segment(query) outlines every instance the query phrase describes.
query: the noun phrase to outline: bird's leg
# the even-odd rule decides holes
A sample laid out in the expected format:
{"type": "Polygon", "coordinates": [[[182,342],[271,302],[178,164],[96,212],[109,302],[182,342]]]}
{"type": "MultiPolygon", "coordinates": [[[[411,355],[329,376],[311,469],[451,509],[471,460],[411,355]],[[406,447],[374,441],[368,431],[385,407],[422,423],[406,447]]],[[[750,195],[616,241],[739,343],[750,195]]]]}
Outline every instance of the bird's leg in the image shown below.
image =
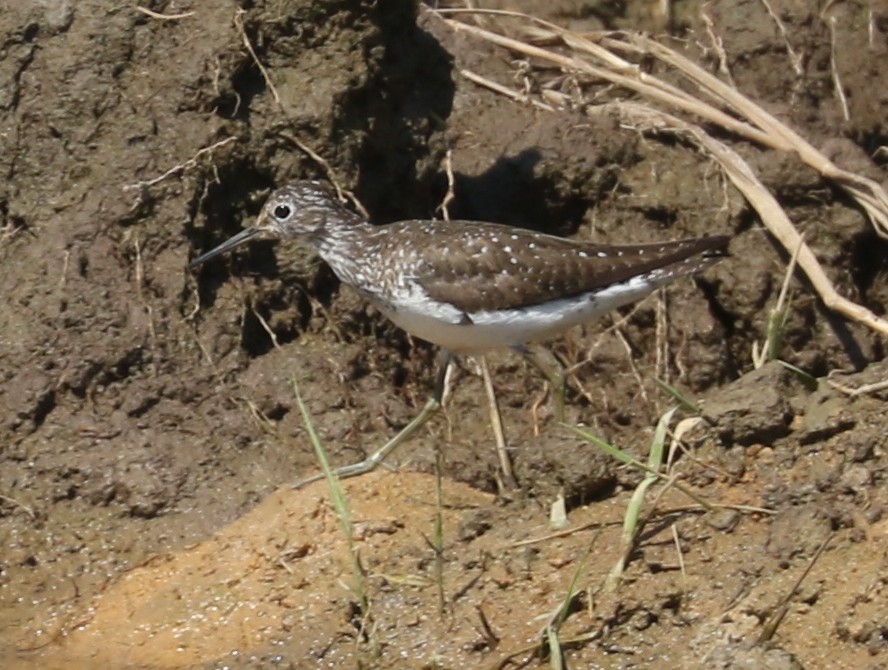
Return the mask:
{"type": "MultiPolygon", "coordinates": [[[[442,350],[439,359],[439,369],[432,396],[426,403],[418,415],[397,434],[379,449],[361,462],[333,469],[332,474],[341,479],[364,474],[373,470],[381,464],[385,458],[417,431],[421,427],[441,408],[447,371],[452,359],[450,352],[442,350]]],[[[298,489],[310,483],[323,479],[325,474],[319,473],[300,481],[293,485],[293,489],[298,489]]]]}
{"type": "Polygon", "coordinates": [[[522,356],[535,367],[540,370],[549,382],[552,389],[556,421],[564,421],[565,411],[565,395],[566,383],[563,366],[554,355],[546,349],[536,349],[530,348],[525,345],[511,347],[514,351],[522,356]],[[549,356],[542,356],[544,350],[549,356]]]}
{"type": "Polygon", "coordinates": [[[435,383],[433,390],[433,399],[440,407],[443,403],[443,397],[445,392],[445,388],[448,369],[453,359],[453,354],[445,349],[441,349],[438,356],[438,364],[439,368],[435,383]]]}

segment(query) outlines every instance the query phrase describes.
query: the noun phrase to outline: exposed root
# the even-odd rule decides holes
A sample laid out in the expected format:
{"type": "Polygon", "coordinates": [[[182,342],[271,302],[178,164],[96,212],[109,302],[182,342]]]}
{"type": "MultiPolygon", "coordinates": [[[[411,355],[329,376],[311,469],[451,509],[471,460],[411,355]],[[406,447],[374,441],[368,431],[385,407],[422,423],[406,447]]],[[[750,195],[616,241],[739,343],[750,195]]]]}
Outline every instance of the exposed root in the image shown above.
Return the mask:
{"type": "Polygon", "coordinates": [[[155,185],[168,178],[174,175],[196,166],[200,158],[205,155],[211,154],[216,150],[232,142],[237,141],[237,137],[233,136],[221,140],[199,150],[189,159],[172,167],[162,174],[150,180],[140,181],[123,187],[123,191],[142,190],[155,185]]]}
{"type": "Polygon", "coordinates": [[[196,14],[196,11],[189,11],[176,14],[163,14],[142,6],[136,5],[134,9],[152,18],[160,20],[173,21],[187,18],[196,14]]]}

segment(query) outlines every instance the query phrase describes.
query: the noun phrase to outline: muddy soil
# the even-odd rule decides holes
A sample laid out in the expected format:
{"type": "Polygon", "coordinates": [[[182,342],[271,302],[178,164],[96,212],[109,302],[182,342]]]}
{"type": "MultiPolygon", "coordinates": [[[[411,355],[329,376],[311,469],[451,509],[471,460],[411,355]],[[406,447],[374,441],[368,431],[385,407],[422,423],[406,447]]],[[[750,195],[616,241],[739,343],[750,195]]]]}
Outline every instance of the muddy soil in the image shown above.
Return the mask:
{"type": "MultiPolygon", "coordinates": [[[[776,361],[754,371],[750,355],[776,302],[788,260],[711,160],[688,146],[573,110],[551,112],[507,99],[464,78],[462,69],[531,93],[560,76],[450,29],[440,17],[407,1],[321,2],[295,0],[111,3],[95,0],[5,1],[0,8],[0,405],[0,659],[4,668],[531,667],[550,666],[540,643],[556,609],[575,591],[559,634],[567,668],[884,668],[888,663],[888,422],[884,339],[825,310],[803,279],[796,278],[780,357],[814,378],[800,377],[776,361]],[[447,190],[447,151],[455,178],[451,217],[500,222],[608,242],[645,242],[711,233],[733,234],[730,257],[694,279],[553,342],[552,349],[571,369],[567,420],[644,458],[658,417],[675,402],[653,380],[660,376],[703,407],[672,469],[682,484],[714,506],[709,512],[673,487],[648,489],[649,521],[616,589],[605,584],[619,557],[622,516],[640,478],[554,420],[547,386],[537,371],[505,352],[488,357],[518,488],[501,475],[484,387],[475,361],[461,361],[447,409],[391,459],[392,469],[344,482],[361,569],[358,576],[324,482],[295,491],[288,486],[318,467],[293,391],[295,382],[333,463],[354,463],[405,425],[430,395],[435,351],[401,332],[346,288],[311,254],[295,245],[259,242],[189,273],[188,261],[250,223],[272,188],[293,179],[333,177],[356,194],[376,222],[437,216],[447,190]],[[566,527],[553,530],[548,511],[559,495],[566,500],[566,527]],[[436,550],[436,460],[441,459],[441,550],[436,550]]],[[[885,184],[888,89],[888,11],[883,3],[748,2],[672,2],[670,16],[655,14],[648,2],[499,2],[576,30],[649,30],[775,113],[842,166],[885,184]]],[[[777,197],[844,295],[883,315],[888,307],[888,247],[856,206],[799,161],[728,138],[777,197]]],[[[629,95],[600,85],[602,101],[629,95]]]]}

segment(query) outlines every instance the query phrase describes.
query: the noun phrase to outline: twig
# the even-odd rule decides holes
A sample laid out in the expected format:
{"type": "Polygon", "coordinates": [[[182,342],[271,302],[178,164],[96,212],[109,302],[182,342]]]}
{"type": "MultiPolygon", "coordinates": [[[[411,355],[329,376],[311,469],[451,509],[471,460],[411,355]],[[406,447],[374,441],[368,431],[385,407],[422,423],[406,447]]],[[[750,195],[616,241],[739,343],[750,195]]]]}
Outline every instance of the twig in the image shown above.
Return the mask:
{"type": "MultiPolygon", "coordinates": [[[[519,548],[536,544],[545,543],[591,529],[606,526],[618,526],[623,522],[616,520],[614,521],[593,521],[573,528],[562,530],[542,536],[512,543],[507,546],[511,549],[519,548]]],[[[712,510],[700,505],[686,505],[663,509],[652,509],[651,518],[655,517],[659,518],[671,515],[689,512],[705,513],[712,510]]],[[[711,503],[709,507],[713,509],[728,509],[752,514],[777,515],[776,511],[771,509],[745,505],[711,503]]]]}
{"type": "Polygon", "coordinates": [[[246,10],[239,8],[235,12],[234,19],[234,23],[240,33],[243,43],[263,77],[276,102],[280,105],[281,99],[265,67],[258,58],[246,33],[243,18],[246,13],[246,10]]]}
{"type": "Polygon", "coordinates": [[[788,611],[790,601],[797,592],[805,578],[807,577],[832,539],[834,532],[831,532],[816,551],[806,568],[795,583],[790,591],[784,598],[773,615],[764,625],[762,631],[757,640],[757,644],[761,645],[771,640],[777,629],[788,611]]]}
{"type": "Polygon", "coordinates": [[[722,38],[716,34],[713,20],[705,11],[701,10],[701,16],[706,28],[707,33],[718,57],[719,71],[727,80],[732,86],[736,86],[728,66],[728,58],[724,47],[722,38]]]}
{"type": "Polygon", "coordinates": [[[452,163],[452,149],[448,146],[445,156],[445,171],[448,185],[446,193],[436,211],[440,211],[444,220],[449,222],[449,206],[455,198],[455,178],[452,163]]]}
{"type": "Polygon", "coordinates": [[[197,13],[193,10],[177,14],[162,14],[145,7],[137,5],[134,9],[152,18],[163,20],[177,20],[187,18],[197,13]]]}
{"type": "Polygon", "coordinates": [[[17,508],[21,509],[27,513],[32,520],[36,520],[37,516],[33,509],[29,506],[11,497],[1,494],[0,495],[0,500],[4,501],[12,505],[17,508]]]}
{"type": "Polygon", "coordinates": [[[842,109],[844,119],[846,122],[850,120],[850,114],[846,97],[842,85],[837,62],[836,29],[836,18],[831,16],[827,22],[829,28],[830,38],[830,69],[836,95],[842,109]]]}
{"type": "Polygon", "coordinates": [[[353,192],[341,186],[332,168],[329,163],[309,146],[297,137],[288,133],[283,132],[279,132],[278,135],[294,144],[305,153],[323,169],[327,178],[332,184],[337,192],[338,199],[343,202],[350,201],[354,206],[365,218],[370,219],[369,213],[353,192]]]}
{"type": "Polygon", "coordinates": [[[888,380],[867,384],[856,388],[852,388],[831,380],[826,380],[830,386],[852,398],[857,397],[861,395],[873,393],[888,389],[888,380]]]}
{"type": "Polygon", "coordinates": [[[614,331],[618,340],[622,345],[626,352],[628,361],[634,377],[640,390],[641,397],[648,406],[650,403],[644,384],[643,378],[636,364],[632,349],[622,330],[618,328],[614,331]]]}
{"type": "Polygon", "coordinates": [[[875,16],[872,7],[867,7],[867,23],[868,45],[871,50],[874,46],[875,28],[875,16]]]}
{"type": "Polygon", "coordinates": [[[682,549],[676,526],[676,525],[672,523],[671,528],[673,541],[675,546],[678,558],[680,570],[683,577],[687,576],[684,558],[682,549]]]}
{"type": "Polygon", "coordinates": [[[481,622],[483,636],[487,643],[489,649],[495,649],[501,639],[494,631],[488,619],[483,610],[483,605],[480,603],[474,606],[481,622]]]}
{"type": "Polygon", "coordinates": [[[655,16],[659,16],[662,25],[667,26],[671,25],[673,14],[671,3],[672,4],[671,0],[658,0],[655,4],[653,12],[655,16]]]}
{"type": "Polygon", "coordinates": [[[500,84],[478,74],[466,69],[460,69],[459,72],[465,78],[481,86],[506,96],[517,102],[525,103],[529,103],[539,108],[549,111],[554,111],[554,108],[547,104],[539,101],[534,98],[530,98],[527,94],[500,84]]]}
{"type": "Polygon", "coordinates": [[[791,62],[792,68],[796,76],[800,78],[804,76],[804,70],[802,66],[802,57],[796,53],[789,40],[789,36],[784,24],[776,13],[775,13],[768,0],[760,0],[777,26],[782,38],[791,62]]]}
{"type": "Polygon", "coordinates": [[[252,313],[269,336],[274,347],[279,350],[281,349],[277,336],[266,320],[256,309],[251,300],[249,307],[252,313]]]}
{"type": "Polygon", "coordinates": [[[212,152],[238,139],[237,137],[232,136],[197,151],[193,157],[180,164],[174,166],[159,176],[149,180],[137,182],[133,184],[125,185],[122,190],[127,191],[146,188],[155,185],[173,175],[192,167],[196,166],[199,158],[204,155],[212,152]]]}

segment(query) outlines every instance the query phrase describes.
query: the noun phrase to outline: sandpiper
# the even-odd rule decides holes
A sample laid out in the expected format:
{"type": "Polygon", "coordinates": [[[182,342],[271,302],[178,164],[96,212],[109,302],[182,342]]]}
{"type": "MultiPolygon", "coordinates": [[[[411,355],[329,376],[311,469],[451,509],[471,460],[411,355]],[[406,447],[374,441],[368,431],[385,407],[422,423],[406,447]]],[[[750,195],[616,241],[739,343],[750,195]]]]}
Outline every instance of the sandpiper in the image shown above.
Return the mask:
{"type": "MultiPolygon", "coordinates": [[[[330,185],[317,181],[296,181],[271,193],[255,224],[189,263],[192,269],[258,235],[301,241],[315,250],[343,283],[349,285],[407,333],[442,347],[442,356],[434,393],[418,416],[390,441],[363,461],[334,471],[342,478],[370,471],[440,408],[446,371],[453,354],[478,353],[498,348],[511,348],[545,371],[556,388],[564,379],[547,369],[526,345],[551,338],[614,309],[640,299],[673,280],[702,270],[726,254],[729,236],[710,236],[654,244],[617,246],[570,240],[499,224],[469,221],[411,220],[375,226],[347,208],[330,185]]],[[[561,414],[563,399],[556,397],[556,411],[561,414]]]]}

